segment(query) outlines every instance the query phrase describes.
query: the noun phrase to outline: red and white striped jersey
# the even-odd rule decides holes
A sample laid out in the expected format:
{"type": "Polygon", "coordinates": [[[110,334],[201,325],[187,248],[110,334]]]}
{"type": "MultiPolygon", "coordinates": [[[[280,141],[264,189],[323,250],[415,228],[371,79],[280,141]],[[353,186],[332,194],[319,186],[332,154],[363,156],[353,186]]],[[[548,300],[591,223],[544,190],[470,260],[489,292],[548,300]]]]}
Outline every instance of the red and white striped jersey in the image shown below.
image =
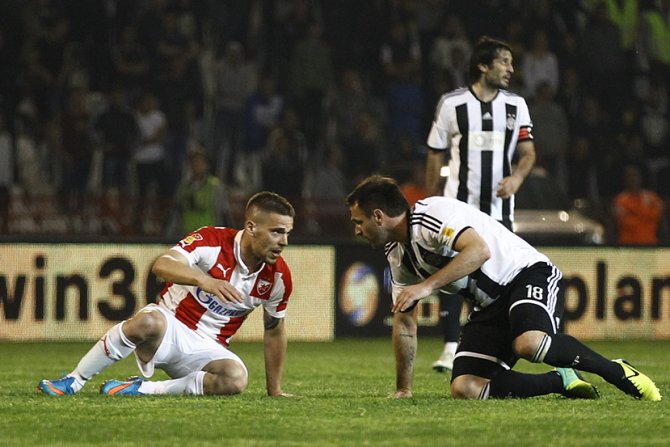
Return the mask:
{"type": "Polygon", "coordinates": [[[161,294],[159,304],[173,312],[177,319],[193,330],[205,337],[211,338],[226,346],[250,313],[257,307],[262,305],[269,314],[277,318],[284,318],[289,297],[292,291],[292,283],[290,269],[281,256],[274,265],[264,264],[257,272],[250,272],[242,260],[240,253],[240,243],[242,231],[229,228],[206,226],[188,235],[172,248],[188,258],[190,265],[216,278],[226,280],[244,296],[244,301],[240,303],[224,303],[214,295],[206,292],[198,287],[167,283],[161,294]]]}

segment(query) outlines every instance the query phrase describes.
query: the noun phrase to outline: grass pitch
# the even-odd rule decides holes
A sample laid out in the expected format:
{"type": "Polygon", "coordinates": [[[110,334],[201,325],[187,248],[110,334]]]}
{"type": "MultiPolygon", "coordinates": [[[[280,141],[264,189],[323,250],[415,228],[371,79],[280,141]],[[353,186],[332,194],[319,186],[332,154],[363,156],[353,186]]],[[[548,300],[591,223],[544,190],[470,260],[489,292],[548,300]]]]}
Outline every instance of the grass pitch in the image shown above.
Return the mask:
{"type": "MultiPolygon", "coordinates": [[[[284,390],[300,396],[288,399],[269,398],[265,396],[262,345],[257,343],[239,343],[232,346],[247,364],[250,372],[249,387],[242,395],[228,397],[157,396],[113,397],[98,395],[98,387],[106,378],[121,378],[138,373],[132,357],[116,364],[91,380],[85,389],[76,396],[54,397],[42,395],[35,386],[41,378],[57,378],[71,370],[91,344],[0,344],[0,446],[61,445],[140,446],[169,445],[198,446],[348,446],[375,445],[402,446],[619,446],[666,446],[670,441],[670,342],[632,341],[590,342],[590,346],[611,358],[624,357],[655,380],[665,398],[662,402],[643,402],[632,399],[595,376],[587,375],[599,388],[602,398],[597,401],[580,401],[551,396],[521,400],[456,401],[449,397],[448,385],[449,375],[432,372],[430,365],[441,349],[441,340],[423,338],[420,342],[415,371],[413,400],[396,400],[385,398],[394,388],[394,362],[390,339],[358,340],[341,340],[331,343],[290,343],[283,383],[284,390]]],[[[521,361],[516,368],[527,371],[543,371],[548,368],[521,361]]],[[[160,370],[154,378],[167,378],[160,370]]]]}

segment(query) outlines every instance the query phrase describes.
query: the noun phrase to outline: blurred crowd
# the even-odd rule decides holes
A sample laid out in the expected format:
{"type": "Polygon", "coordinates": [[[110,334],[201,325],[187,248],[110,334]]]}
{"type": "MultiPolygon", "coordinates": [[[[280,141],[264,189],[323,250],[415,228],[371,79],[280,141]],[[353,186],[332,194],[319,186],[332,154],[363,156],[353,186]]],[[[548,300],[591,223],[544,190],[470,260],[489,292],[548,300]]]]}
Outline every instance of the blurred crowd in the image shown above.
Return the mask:
{"type": "Polygon", "coordinates": [[[641,188],[659,198],[659,221],[666,217],[670,190],[670,0],[282,0],[3,0],[0,5],[0,234],[57,234],[139,236],[175,236],[198,222],[198,215],[217,224],[241,225],[238,204],[262,188],[290,197],[299,211],[295,235],[349,235],[343,197],[359,179],[371,173],[391,174],[420,196],[427,135],[439,96],[466,84],[471,45],[481,34],[504,39],[514,48],[515,75],[510,89],[524,96],[530,106],[539,165],[551,173],[569,198],[585,206],[616,231],[617,195],[626,191],[626,172],[636,169],[641,188]]]}

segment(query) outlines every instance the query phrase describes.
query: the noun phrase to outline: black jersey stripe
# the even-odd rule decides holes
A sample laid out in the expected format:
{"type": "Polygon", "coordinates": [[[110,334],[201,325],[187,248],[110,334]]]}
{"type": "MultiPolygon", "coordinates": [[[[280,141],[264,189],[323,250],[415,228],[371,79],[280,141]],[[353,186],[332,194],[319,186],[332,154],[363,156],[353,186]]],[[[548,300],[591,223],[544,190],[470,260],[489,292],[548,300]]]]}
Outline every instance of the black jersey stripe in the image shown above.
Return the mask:
{"type": "MultiPolygon", "coordinates": [[[[493,174],[492,170],[493,162],[493,152],[490,150],[485,150],[481,152],[480,173],[480,210],[489,215],[491,214],[491,205],[493,192],[493,174]]],[[[492,131],[494,128],[492,102],[480,102],[481,120],[482,131],[492,131]]]]}
{"type": "Polygon", "coordinates": [[[421,219],[419,220],[411,220],[409,224],[413,226],[417,225],[421,226],[427,229],[436,233],[439,233],[441,227],[434,224],[421,219]]]}
{"type": "Polygon", "coordinates": [[[442,221],[436,217],[432,215],[425,213],[414,213],[411,215],[411,219],[419,218],[424,219],[440,226],[442,225],[442,221]]]}
{"type": "Polygon", "coordinates": [[[459,184],[458,183],[457,199],[464,202],[468,202],[468,190],[467,186],[468,178],[468,143],[469,127],[467,105],[466,103],[460,105],[455,108],[458,127],[461,138],[459,144],[460,164],[458,176],[459,184]]]}
{"type": "MultiPolygon", "coordinates": [[[[503,166],[503,177],[511,176],[511,166],[509,160],[510,143],[513,137],[514,127],[508,124],[506,128],[504,146],[504,155],[502,160],[503,166]]],[[[507,228],[511,228],[511,199],[507,198],[502,200],[502,222],[507,228]]],[[[517,115],[517,106],[512,104],[506,103],[506,119],[508,120],[513,117],[516,121],[517,115]]]]}
{"type": "MultiPolygon", "coordinates": [[[[411,246],[405,246],[405,254],[409,256],[411,264],[418,275],[425,279],[432,275],[429,272],[422,268],[416,257],[416,255],[413,251],[411,246]]],[[[404,258],[402,262],[405,262],[404,258]]]]}
{"type": "Polygon", "coordinates": [[[480,170],[481,174],[480,185],[480,210],[489,216],[491,213],[491,205],[493,194],[492,174],[493,158],[493,151],[489,150],[481,151],[481,165],[480,170]]]}

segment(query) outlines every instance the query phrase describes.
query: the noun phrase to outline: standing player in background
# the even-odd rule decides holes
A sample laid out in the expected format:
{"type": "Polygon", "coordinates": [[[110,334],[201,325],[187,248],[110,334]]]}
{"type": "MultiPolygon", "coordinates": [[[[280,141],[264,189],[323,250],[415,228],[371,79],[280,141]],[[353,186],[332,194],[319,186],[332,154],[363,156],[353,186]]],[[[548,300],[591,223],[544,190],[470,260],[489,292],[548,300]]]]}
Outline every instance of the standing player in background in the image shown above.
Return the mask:
{"type": "Polygon", "coordinates": [[[259,192],[248,201],[245,212],[245,224],[242,230],[208,226],[191,233],[155,261],[151,271],[166,281],[166,285],[157,304],[149,304],[131,318],[112,327],[81,360],[71,373],[58,380],[42,380],[38,386],[45,394],[56,395],[75,394],[97,373],[134,352],[138,366],[145,377],[152,377],[155,368],[163,369],[172,379],[161,381],[149,381],[136,377],[126,381],[110,380],[104,383],[99,391],[103,394],[160,394],[225,395],[241,393],[246,387],[248,379],[247,368],[241,359],[228,349],[229,341],[255,307],[263,306],[266,388],[269,396],[289,396],[282,391],[281,380],[287,343],[284,322],[287,304],[292,288],[291,273],[281,255],[293,226],[295,213],[291,204],[281,196],[270,192],[259,192]]]}
{"type": "MultiPolygon", "coordinates": [[[[470,58],[469,73],[471,84],[445,94],[440,99],[427,143],[430,148],[426,166],[426,186],[430,196],[439,194],[440,171],[445,161],[445,152],[450,150],[449,173],[444,190],[444,195],[470,204],[502,223],[508,229],[512,229],[514,205],[514,196],[535,163],[535,148],[531,132],[532,126],[527,104],[523,98],[504,89],[508,88],[514,71],[512,51],[506,43],[483,36],[477,43],[470,58]],[[515,166],[511,166],[517,150],[518,160],[515,166]]],[[[433,369],[441,372],[451,370],[460,332],[460,316],[464,298],[457,295],[443,294],[441,301],[441,315],[445,344],[442,354],[433,364],[433,369]]]]}
{"type": "Polygon", "coordinates": [[[463,329],[453,368],[451,383],[451,397],[464,399],[523,398],[556,393],[572,398],[594,399],[600,397],[595,387],[583,379],[575,369],[596,374],[625,393],[641,400],[661,401],[660,392],[651,379],[621,359],[608,360],[570,335],[558,333],[564,307],[561,272],[548,258],[486,214],[453,198],[431,197],[419,200],[411,209],[394,179],[373,175],[359,183],[347,198],[355,235],[366,239],[372,247],[383,247],[391,272],[394,352],[396,356],[396,392],[389,397],[412,398],[412,371],[417,349],[416,304],[438,289],[457,290],[476,306],[463,329]],[[557,370],[539,374],[529,374],[511,370],[519,358],[554,366],[557,370]]]}

